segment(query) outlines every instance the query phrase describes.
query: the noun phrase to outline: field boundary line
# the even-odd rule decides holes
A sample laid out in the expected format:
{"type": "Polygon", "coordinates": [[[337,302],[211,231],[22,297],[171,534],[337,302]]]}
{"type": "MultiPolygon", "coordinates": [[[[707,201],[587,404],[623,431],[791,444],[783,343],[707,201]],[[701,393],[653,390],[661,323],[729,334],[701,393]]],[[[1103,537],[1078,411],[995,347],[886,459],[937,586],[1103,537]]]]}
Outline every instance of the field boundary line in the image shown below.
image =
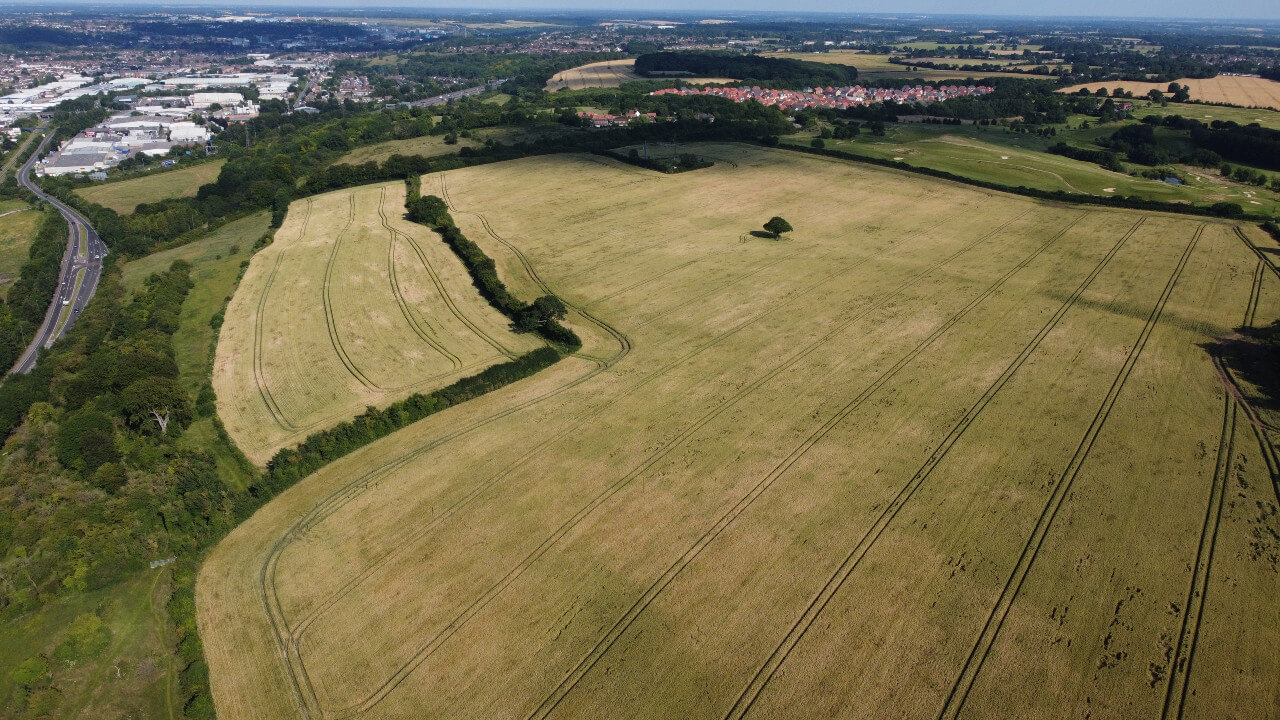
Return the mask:
{"type": "Polygon", "coordinates": [[[973,423],[1051,333],[1146,220],[1143,216],[1117,241],[1023,349],[952,428],[912,477],[889,503],[815,596],[740,694],[724,717],[735,720],[746,715],[793,650],[804,637],[817,619],[900,511],[932,474],[973,423]]]}
{"type": "Polygon", "coordinates": [[[952,720],[958,717],[1024,581],[1070,488],[1085,462],[1111,411],[1157,324],[1205,228],[1202,223],[1189,241],[1164,288],[1094,417],[1050,495],[1005,585],[938,714],[938,720],[952,720]]]}
{"type": "Polygon", "coordinates": [[[332,276],[343,237],[354,222],[356,210],[355,190],[348,192],[350,209],[347,222],[335,237],[326,267],[322,288],[322,302],[331,345],[344,366],[352,376],[369,390],[378,391],[382,390],[359,369],[348,355],[339,335],[331,298],[332,276]]]}
{"type": "Polygon", "coordinates": [[[386,191],[388,186],[384,186],[379,199],[379,214],[383,227],[389,232],[388,249],[388,272],[391,289],[402,314],[415,334],[449,361],[454,371],[461,369],[462,365],[461,359],[433,337],[434,329],[423,319],[417,318],[408,305],[399,281],[395,258],[395,249],[400,235],[389,223],[385,208],[386,191]]]}
{"type": "MultiPolygon", "coordinates": [[[[591,513],[695,434],[699,430],[767,382],[812,353],[832,337],[886,304],[899,294],[962,254],[997,234],[1014,221],[1028,214],[1028,210],[967,244],[948,257],[936,261],[828,330],[825,334],[808,345],[710,410],[660,446],[647,458],[622,477],[612,483],[576,512],[505,575],[441,630],[371,695],[341,711],[337,717],[342,718],[367,711],[382,700],[437,649],[491,601],[508,587],[528,568],[591,513]]],[[[1041,253],[1053,242],[1055,238],[1040,246],[970,305],[974,306],[997,289],[1007,279],[1041,253]]],[[[1083,218],[1084,213],[1071,224],[1083,218]]]]}

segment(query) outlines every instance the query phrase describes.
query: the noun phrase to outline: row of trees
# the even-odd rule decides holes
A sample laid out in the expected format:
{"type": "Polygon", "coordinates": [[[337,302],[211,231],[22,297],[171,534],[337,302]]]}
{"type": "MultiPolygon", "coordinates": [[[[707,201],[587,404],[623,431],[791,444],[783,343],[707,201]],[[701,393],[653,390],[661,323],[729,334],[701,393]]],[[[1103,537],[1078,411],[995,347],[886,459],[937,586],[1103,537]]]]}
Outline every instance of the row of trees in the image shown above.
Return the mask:
{"type": "Polygon", "coordinates": [[[507,362],[492,366],[475,375],[464,378],[444,388],[425,394],[417,393],[384,409],[370,408],[352,420],[313,434],[295,448],[281,449],[268,463],[267,470],[255,491],[266,498],[274,495],[331,462],[421,419],[534,374],[558,361],[562,355],[553,348],[543,347],[507,362]]]}
{"type": "Polygon", "coordinates": [[[408,219],[432,228],[459,257],[468,271],[477,290],[492,306],[511,320],[515,330],[522,332],[536,332],[549,340],[573,352],[581,347],[581,340],[575,333],[557,322],[564,318],[567,310],[563,302],[553,295],[545,295],[528,304],[510,293],[497,274],[495,263],[480,247],[466,237],[455,224],[444,201],[435,195],[420,196],[419,178],[415,176],[406,182],[408,186],[406,205],[408,219]]]}

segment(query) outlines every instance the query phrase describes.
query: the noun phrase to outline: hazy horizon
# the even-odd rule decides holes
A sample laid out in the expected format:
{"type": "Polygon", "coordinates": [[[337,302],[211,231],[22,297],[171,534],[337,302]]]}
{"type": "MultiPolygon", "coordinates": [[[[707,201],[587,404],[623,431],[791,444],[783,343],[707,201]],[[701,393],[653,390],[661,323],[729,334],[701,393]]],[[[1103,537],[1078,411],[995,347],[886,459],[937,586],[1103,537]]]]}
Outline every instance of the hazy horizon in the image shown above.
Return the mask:
{"type": "MultiPolygon", "coordinates": [[[[406,0],[382,0],[372,3],[351,2],[346,0],[229,0],[221,3],[204,0],[167,0],[162,4],[144,6],[152,9],[201,7],[214,8],[272,8],[378,10],[413,10],[420,14],[436,10],[471,10],[485,12],[548,12],[563,11],[607,13],[612,12],[678,12],[683,14],[756,13],[800,14],[805,13],[860,14],[886,16],[909,15],[1038,18],[1096,18],[1141,20],[1280,21],[1280,2],[1264,7],[1246,0],[1222,0],[1212,5],[1212,14],[1206,14],[1209,5],[1191,0],[1170,0],[1156,4],[1145,0],[1080,0],[1070,3],[1030,4],[1016,0],[902,0],[892,12],[886,12],[882,4],[867,2],[844,3],[827,0],[801,0],[787,4],[785,9],[777,9],[777,3],[767,0],[702,0],[697,8],[672,0],[639,0],[635,3],[616,0],[503,0],[487,3],[474,0],[436,0],[425,6],[406,0]]],[[[107,4],[97,0],[63,0],[58,3],[36,2],[12,2],[3,5],[26,7],[74,6],[124,9],[141,6],[136,3],[107,4]]]]}

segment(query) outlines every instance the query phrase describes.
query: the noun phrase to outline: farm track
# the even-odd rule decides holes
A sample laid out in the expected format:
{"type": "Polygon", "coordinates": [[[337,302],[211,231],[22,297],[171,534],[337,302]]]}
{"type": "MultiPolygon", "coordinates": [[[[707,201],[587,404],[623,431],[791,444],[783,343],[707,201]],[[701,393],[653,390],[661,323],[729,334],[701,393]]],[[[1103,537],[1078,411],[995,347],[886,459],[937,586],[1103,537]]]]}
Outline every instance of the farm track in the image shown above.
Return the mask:
{"type": "Polygon", "coordinates": [[[413,250],[426,270],[432,282],[450,313],[459,321],[498,352],[510,359],[514,359],[517,354],[486,333],[457,306],[444,283],[429,260],[425,252],[415,239],[407,234],[401,234],[413,250]]]}
{"type": "MultiPolygon", "coordinates": [[[[450,637],[494,598],[508,587],[530,566],[549,551],[555,544],[595,510],[691,437],[699,430],[767,382],[776,377],[854,323],[885,305],[896,296],[957,257],[996,235],[1028,210],[969,243],[951,255],[937,261],[831,328],[822,336],[700,417],[658,448],[647,458],[621,478],[612,483],[563,523],[493,586],[479,597],[398,669],[372,695],[340,712],[336,717],[345,718],[369,710],[383,699],[450,637]]],[[[1056,236],[1036,250],[979,297],[984,299],[994,292],[1015,272],[1048,248],[1060,236],[1056,236]]],[[[958,315],[947,323],[948,327],[960,319],[958,315]]],[[[965,313],[980,301],[976,301],[966,308],[965,313]]],[[[1072,224],[1085,217],[1081,215],[1072,224]]]]}
{"type": "Polygon", "coordinates": [[[1222,430],[1214,474],[1190,583],[1182,617],[1181,627],[1169,671],[1169,678],[1161,715],[1162,720],[1182,719],[1188,686],[1206,595],[1216,541],[1221,519],[1225,490],[1233,458],[1238,403],[1230,392],[1224,392],[1224,409],[1222,430]]]}
{"type": "MultiPolygon", "coordinates": [[[[495,232],[485,217],[479,213],[468,211],[458,211],[448,193],[444,172],[439,177],[442,196],[450,210],[461,212],[477,218],[490,236],[509,250],[519,261],[531,280],[546,294],[553,295],[555,294],[537,272],[533,265],[522,251],[495,232]]],[[[628,336],[595,316],[583,308],[562,300],[566,306],[579,314],[589,322],[613,337],[619,344],[621,349],[614,357],[606,359],[585,357],[603,362],[606,368],[622,360],[632,350],[632,343],[628,336]]]]}
{"type": "MultiPolygon", "coordinates": [[[[1268,469],[1277,503],[1280,503],[1280,459],[1277,455],[1276,442],[1271,436],[1276,430],[1262,420],[1251,405],[1244,400],[1244,394],[1240,392],[1241,405],[1248,419],[1268,469]]],[[[1237,225],[1234,230],[1239,239],[1258,257],[1261,264],[1266,266],[1276,278],[1280,280],[1280,267],[1269,257],[1268,253],[1251,241],[1237,225]]],[[[1238,389],[1239,385],[1230,369],[1220,359],[1215,357],[1215,362],[1226,379],[1238,389]]],[[[1254,284],[1261,283],[1261,278],[1257,277],[1254,284]]]]}
{"type": "Polygon", "coordinates": [[[379,213],[382,224],[389,234],[387,263],[390,285],[398,306],[406,321],[423,342],[435,350],[449,361],[454,371],[461,369],[463,364],[460,358],[437,340],[434,336],[434,329],[413,312],[404,296],[396,268],[395,253],[396,245],[400,238],[399,234],[389,223],[385,210],[386,187],[384,187],[379,202],[379,213]]]}
{"type": "MultiPolygon", "coordinates": [[[[253,373],[259,394],[276,424],[284,430],[294,431],[298,429],[295,424],[289,421],[279,406],[270,390],[263,363],[263,355],[264,339],[263,322],[267,306],[268,295],[286,251],[282,249],[277,255],[276,261],[267,277],[260,297],[254,322],[253,373]]],[[[313,201],[307,198],[299,238],[303,237],[310,220],[313,201]]]]}
{"type": "MultiPolygon", "coordinates": [[[[464,364],[456,354],[431,336],[432,327],[422,328],[399,287],[399,274],[389,254],[388,268],[395,297],[412,329],[421,339],[448,359],[452,366],[451,370],[424,377],[406,385],[387,388],[376,387],[381,392],[394,392],[413,391],[430,385],[454,374],[486,366],[488,359],[464,364]]],[[[276,403],[267,386],[261,358],[262,336],[261,321],[266,305],[266,289],[264,291],[255,328],[255,380],[264,403],[278,425],[294,437],[339,419],[349,419],[352,413],[344,410],[300,425],[288,419],[276,403]]],[[[442,282],[428,263],[421,249],[413,245],[413,250],[428,272],[437,290],[444,296],[447,307],[456,308],[451,298],[444,294],[442,282]]],[[[466,318],[455,315],[473,332],[500,353],[509,358],[514,356],[466,318]]],[[[384,208],[380,207],[379,212],[384,226],[392,235],[391,245],[399,238],[413,242],[408,235],[391,227],[384,208]]],[[[310,216],[312,200],[308,199],[300,239],[304,236],[310,216]]],[[[277,270],[273,269],[268,279],[268,290],[277,270]]],[[[327,312],[326,322],[332,320],[327,312]]],[[[277,257],[277,268],[282,258],[277,257]]]]}
{"type": "Polygon", "coordinates": [[[280,554],[312,526],[367,489],[369,485],[426,453],[453,440],[564,392],[585,382],[604,370],[599,364],[595,369],[548,392],[457,429],[393,461],[361,475],[338,488],[320,501],[292,527],[274,543],[267,559],[259,573],[259,589],[268,620],[289,672],[291,686],[305,717],[322,717],[314,692],[305,676],[305,666],[294,643],[285,639],[289,629],[275,586],[275,570],[280,554]],[[309,692],[304,693],[298,675],[302,676],[309,692]]]}
{"type": "Polygon", "coordinates": [[[353,224],[355,217],[355,192],[348,194],[350,209],[346,224],[336,235],[326,267],[322,290],[322,300],[326,322],[332,347],[344,366],[352,376],[369,390],[378,391],[383,390],[366,376],[355,364],[348,355],[341,341],[331,299],[332,276],[343,237],[353,224]]]}
{"type": "MultiPolygon", "coordinates": [[[[607,403],[584,415],[571,426],[535,446],[511,464],[478,486],[427,524],[396,543],[394,550],[378,559],[364,571],[345,584],[299,621],[292,635],[295,641],[299,641],[307,626],[324,610],[357,586],[379,568],[402,553],[407,552],[414,542],[428,533],[439,523],[473,500],[482,492],[509,475],[549,445],[576,432],[623,399],[632,395],[693,357],[722,342],[766,317],[785,308],[839,276],[863,264],[880,253],[845,265],[820,279],[812,285],[787,297],[777,306],[758,313],[662,367],[607,403]]],[[[783,257],[729,282],[738,282],[788,258],[783,257]]],[[[666,311],[674,310],[696,300],[696,298],[666,311]]]]}
{"type": "MultiPolygon", "coordinates": [[[[1246,394],[1230,368],[1217,353],[1213,353],[1213,360],[1223,380],[1235,396],[1249,423],[1257,441],[1273,485],[1277,503],[1280,504],[1280,458],[1277,458],[1276,447],[1269,434],[1277,431],[1275,427],[1265,422],[1247,400],[1246,394]]],[[[1260,257],[1255,273],[1251,294],[1260,295],[1266,260],[1260,257]]],[[[1244,327],[1253,327],[1255,320],[1256,302],[1245,318],[1244,327]]]]}
{"type": "Polygon", "coordinates": [[[709,259],[704,257],[684,262],[671,267],[632,284],[600,297],[594,299],[589,302],[583,304],[582,307],[592,307],[598,304],[653,282],[696,263],[709,259]]]}
{"type": "MultiPolygon", "coordinates": [[[[1183,717],[1212,565],[1230,471],[1233,460],[1238,408],[1245,407],[1247,415],[1252,412],[1241,396],[1232,393],[1229,386],[1224,394],[1224,419],[1213,481],[1183,614],[1178,640],[1169,671],[1169,681],[1162,710],[1162,720],[1179,720],[1183,717]]],[[[1260,256],[1241,327],[1253,327],[1260,297],[1265,260],[1260,256]]],[[[1253,429],[1258,439],[1274,483],[1276,477],[1274,448],[1265,435],[1265,429],[1254,424],[1253,429]]],[[[1230,380],[1230,372],[1216,354],[1213,359],[1219,371],[1230,380]]]]}
{"type": "Polygon", "coordinates": [[[1146,220],[1144,216],[1122,236],[1001,374],[966,412],[912,477],[900,490],[819,591],[736,700],[724,717],[735,720],[746,715],[777,672],[851,574],[855,571],[863,558],[909,500],[960,440],[971,425],[1073,307],[1082,295],[1146,220]]]}
{"type": "Polygon", "coordinates": [[[938,714],[938,720],[953,720],[958,717],[1023,583],[1031,568],[1056,515],[1108,418],[1115,403],[1154,329],[1204,230],[1202,223],[1193,235],[1104,399],[1066,468],[1055,485],[1031,535],[1024,545],[1017,562],[938,714]]]}
{"type": "Polygon", "coordinates": [[[1276,278],[1280,280],[1280,267],[1268,255],[1264,250],[1251,241],[1239,226],[1235,226],[1233,229],[1238,238],[1268,267],[1276,278]]]}
{"type": "Polygon", "coordinates": [[[276,402],[269,388],[264,369],[262,353],[264,343],[263,318],[266,310],[268,294],[284,255],[283,250],[277,254],[276,261],[267,277],[259,302],[255,319],[255,332],[253,352],[253,373],[258,392],[274,421],[281,429],[294,432],[298,428],[288,420],[276,402]]]}

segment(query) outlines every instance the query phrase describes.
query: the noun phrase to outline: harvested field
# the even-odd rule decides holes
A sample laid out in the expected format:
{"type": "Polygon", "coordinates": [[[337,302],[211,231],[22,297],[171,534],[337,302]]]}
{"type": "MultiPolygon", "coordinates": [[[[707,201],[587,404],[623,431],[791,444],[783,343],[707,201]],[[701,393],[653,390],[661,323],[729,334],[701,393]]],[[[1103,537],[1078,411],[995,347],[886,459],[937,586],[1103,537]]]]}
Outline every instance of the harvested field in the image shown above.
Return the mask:
{"type": "Polygon", "coordinates": [[[178,170],[155,171],[155,173],[78,189],[74,191],[86,200],[112,209],[121,214],[133,213],[138,204],[158,202],[165,199],[194,196],[201,186],[215,181],[225,160],[218,159],[178,170]]]}
{"type": "MultiPolygon", "coordinates": [[[[1280,109],[1280,82],[1262,78],[1220,75],[1209,79],[1181,79],[1175,82],[1188,87],[1191,99],[1214,103],[1225,103],[1242,107],[1280,109]]],[[[1169,83],[1108,81],[1077,85],[1065,88],[1059,92],[1075,92],[1082,88],[1093,92],[1100,88],[1106,88],[1109,92],[1121,87],[1137,96],[1145,96],[1152,88],[1167,94],[1169,83]]]]}
{"type": "MultiPolygon", "coordinates": [[[[593,87],[617,87],[626,82],[646,79],[634,72],[635,58],[592,63],[560,72],[548,80],[544,90],[551,92],[563,89],[577,90],[593,87]]],[[[713,84],[732,83],[736,81],[731,78],[679,78],[685,82],[713,84]]]]}
{"type": "Polygon", "coordinates": [[[423,177],[423,190],[445,196],[467,235],[486,249],[513,290],[526,298],[548,287],[577,309],[569,318],[586,340],[581,354],[509,387],[426,419],[325,468],[275,499],[228,536],[206,560],[196,591],[200,626],[219,718],[970,717],[1273,717],[1280,702],[1278,495],[1270,438],[1250,424],[1202,345],[1241,326],[1280,318],[1280,280],[1244,241],[1269,242],[1255,229],[1183,217],[1048,204],[863,165],[763,148],[720,145],[693,150],[719,159],[713,168],[669,176],[591,156],[543,156],[423,177]],[[782,242],[750,234],[775,213],[797,228],[782,242]]]}
{"type": "Polygon", "coordinates": [[[478,296],[463,265],[431,230],[404,220],[404,183],[392,183],[330,193],[295,202],[273,244],[256,254],[227,311],[218,346],[213,378],[219,413],[230,435],[252,461],[262,464],[278,449],[301,440],[308,434],[354,416],[369,405],[384,405],[414,392],[433,389],[541,345],[534,336],[512,334],[507,320],[478,296]]]}

